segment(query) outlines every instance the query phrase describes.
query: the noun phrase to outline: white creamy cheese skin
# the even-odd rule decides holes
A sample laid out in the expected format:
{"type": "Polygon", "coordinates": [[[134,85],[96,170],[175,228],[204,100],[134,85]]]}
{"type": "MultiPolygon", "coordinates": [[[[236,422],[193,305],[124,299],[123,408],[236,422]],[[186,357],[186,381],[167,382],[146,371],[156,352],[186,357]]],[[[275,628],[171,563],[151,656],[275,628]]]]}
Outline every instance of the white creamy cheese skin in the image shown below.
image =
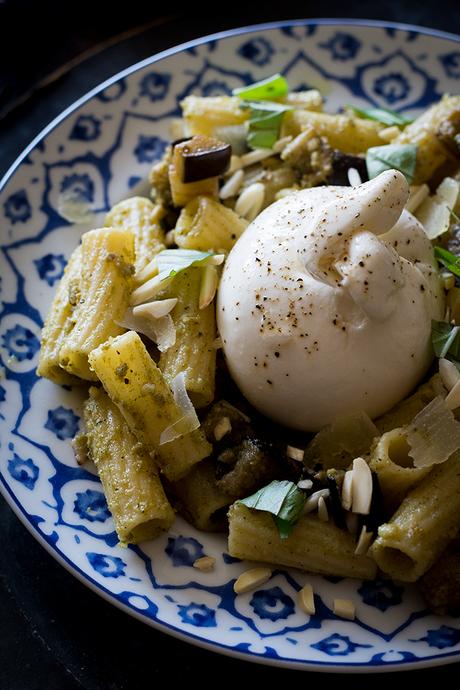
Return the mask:
{"type": "Polygon", "coordinates": [[[247,399],[261,412],[287,426],[307,431],[315,431],[337,419],[363,410],[372,418],[384,413],[411,391],[426,371],[432,359],[430,339],[431,319],[443,319],[444,295],[436,269],[432,246],[419,222],[404,207],[410,190],[402,173],[392,170],[356,187],[323,187],[301,190],[271,205],[252,222],[229,254],[218,293],[218,325],[227,362],[232,376],[247,399]]]}

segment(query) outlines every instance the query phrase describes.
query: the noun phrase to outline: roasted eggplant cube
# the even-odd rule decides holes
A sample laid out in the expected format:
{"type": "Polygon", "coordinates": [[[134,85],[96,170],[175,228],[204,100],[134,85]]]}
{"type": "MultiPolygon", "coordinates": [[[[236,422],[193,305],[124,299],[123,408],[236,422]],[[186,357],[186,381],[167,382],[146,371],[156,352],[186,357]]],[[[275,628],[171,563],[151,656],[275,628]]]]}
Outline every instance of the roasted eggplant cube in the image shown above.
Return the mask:
{"type": "Polygon", "coordinates": [[[203,135],[197,135],[189,139],[181,142],[175,145],[173,157],[174,161],[174,165],[180,180],[184,183],[196,182],[200,180],[220,176],[225,172],[230,163],[232,149],[230,145],[217,139],[203,135]]]}

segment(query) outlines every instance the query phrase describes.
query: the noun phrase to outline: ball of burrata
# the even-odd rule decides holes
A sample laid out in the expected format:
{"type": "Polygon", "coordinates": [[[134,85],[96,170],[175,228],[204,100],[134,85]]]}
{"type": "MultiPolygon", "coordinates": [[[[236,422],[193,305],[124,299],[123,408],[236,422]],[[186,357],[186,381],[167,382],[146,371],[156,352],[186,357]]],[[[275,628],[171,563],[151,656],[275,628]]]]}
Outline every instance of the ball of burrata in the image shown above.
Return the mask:
{"type": "Polygon", "coordinates": [[[426,372],[432,360],[431,320],[443,318],[445,307],[444,294],[431,243],[419,222],[404,208],[410,190],[401,172],[389,170],[370,181],[355,187],[318,187],[295,192],[269,206],[251,223],[232,249],[225,264],[218,292],[217,311],[218,327],[230,373],[243,394],[259,411],[283,425],[305,431],[316,431],[335,420],[363,411],[373,418],[381,415],[410,393],[426,372]]]}

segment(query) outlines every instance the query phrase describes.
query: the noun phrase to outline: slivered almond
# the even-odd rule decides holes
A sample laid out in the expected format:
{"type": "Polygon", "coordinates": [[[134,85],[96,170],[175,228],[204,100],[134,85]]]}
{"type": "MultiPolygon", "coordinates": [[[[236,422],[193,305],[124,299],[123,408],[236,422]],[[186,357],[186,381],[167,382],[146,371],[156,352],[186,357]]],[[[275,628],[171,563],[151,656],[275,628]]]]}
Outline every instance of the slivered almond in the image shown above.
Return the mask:
{"type": "Polygon", "coordinates": [[[304,458],[304,451],[301,449],[288,445],[286,451],[286,455],[290,458],[300,462],[302,462],[304,458]]]}
{"type": "Polygon", "coordinates": [[[269,580],[273,572],[268,568],[259,567],[247,570],[240,575],[235,582],[233,589],[236,594],[242,594],[251,591],[264,584],[269,580]]]}
{"type": "Polygon", "coordinates": [[[454,363],[450,361],[445,358],[439,358],[439,373],[443,383],[447,390],[451,391],[460,380],[460,373],[454,363]]]}
{"type": "Polygon", "coordinates": [[[220,441],[224,436],[232,430],[231,422],[228,416],[223,416],[219,421],[214,428],[214,436],[216,441],[220,441]]]}
{"type": "Polygon", "coordinates": [[[347,512],[345,516],[345,520],[347,528],[347,530],[352,534],[357,534],[359,520],[358,515],[355,514],[350,512],[347,512]]]}
{"type": "Polygon", "coordinates": [[[214,569],[215,563],[215,558],[211,556],[203,556],[203,557],[196,559],[193,564],[193,567],[199,570],[204,572],[208,572],[214,569]]]}
{"type": "Polygon", "coordinates": [[[326,522],[327,522],[329,518],[327,506],[325,502],[324,496],[320,496],[318,502],[318,517],[321,521],[326,522]]]}
{"type": "Polygon", "coordinates": [[[324,497],[329,496],[329,489],[322,489],[315,492],[308,497],[305,503],[304,508],[304,513],[308,513],[312,512],[318,508],[318,504],[320,497],[324,497]]]}
{"type": "Polygon", "coordinates": [[[316,614],[313,589],[311,584],[307,583],[298,593],[298,602],[299,606],[306,614],[311,616],[316,614]]]}
{"type": "Polygon", "coordinates": [[[355,620],[355,607],[352,601],[346,599],[336,598],[333,602],[333,610],[334,614],[343,618],[350,620],[355,620]]]}
{"type": "Polygon", "coordinates": [[[308,479],[303,479],[298,482],[297,485],[298,488],[301,489],[307,490],[312,488],[313,484],[312,480],[308,479]]]}
{"type": "Polygon", "coordinates": [[[372,474],[369,466],[363,458],[359,457],[353,460],[352,494],[352,512],[364,515],[369,514],[372,495],[372,474]]]}
{"type": "Polygon", "coordinates": [[[154,301],[133,307],[133,315],[148,318],[160,318],[170,313],[174,308],[178,302],[178,298],[169,298],[167,299],[154,301]]]}
{"type": "Polygon", "coordinates": [[[373,533],[366,530],[366,526],[363,525],[358,541],[357,545],[355,549],[355,555],[365,555],[369,548],[373,539],[373,533]]]}
{"type": "Polygon", "coordinates": [[[348,169],[347,174],[348,180],[349,182],[352,187],[357,186],[359,186],[362,182],[361,177],[357,169],[352,167],[348,169]]]}
{"type": "Polygon", "coordinates": [[[350,510],[352,503],[352,483],[353,471],[349,470],[345,472],[342,488],[341,499],[342,505],[345,510],[350,510]]]}

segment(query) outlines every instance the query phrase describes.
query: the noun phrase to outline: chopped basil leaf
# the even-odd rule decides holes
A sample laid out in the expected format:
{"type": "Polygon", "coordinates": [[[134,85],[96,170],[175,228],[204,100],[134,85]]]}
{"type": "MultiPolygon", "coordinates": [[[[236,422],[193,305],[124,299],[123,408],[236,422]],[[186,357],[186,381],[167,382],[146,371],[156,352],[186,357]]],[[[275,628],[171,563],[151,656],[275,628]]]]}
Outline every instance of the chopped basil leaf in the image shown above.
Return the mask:
{"type": "Polygon", "coordinates": [[[163,276],[164,279],[175,276],[178,273],[192,266],[203,265],[214,255],[212,252],[206,252],[194,250],[178,249],[167,249],[158,253],[156,259],[159,274],[163,276]]]}
{"type": "Polygon", "coordinates": [[[276,525],[278,529],[279,535],[282,540],[288,538],[294,528],[294,524],[276,516],[274,516],[274,520],[276,525]]]}
{"type": "Polygon", "coordinates": [[[237,501],[250,508],[270,513],[274,516],[275,522],[278,528],[281,539],[287,538],[302,513],[306,498],[306,494],[296,486],[293,482],[286,480],[281,481],[275,480],[265,487],[264,487],[251,496],[237,501]]]}
{"type": "Polygon", "coordinates": [[[435,355],[439,358],[446,358],[452,360],[457,366],[460,359],[460,327],[448,323],[432,320],[432,342],[435,355]]]}
{"type": "Polygon", "coordinates": [[[233,89],[232,94],[244,99],[265,100],[272,100],[283,96],[287,94],[289,90],[288,82],[283,76],[277,73],[277,74],[263,80],[256,82],[245,87],[233,89]]]}
{"type": "Polygon", "coordinates": [[[449,251],[439,246],[434,246],[434,254],[438,261],[452,273],[458,277],[460,277],[460,258],[449,251]]]}
{"type": "Polygon", "coordinates": [[[353,106],[349,106],[354,113],[363,118],[377,121],[390,126],[395,125],[400,126],[404,126],[413,122],[413,119],[410,119],[392,110],[383,108],[375,108],[361,109],[353,106]]]}
{"type": "Polygon", "coordinates": [[[388,145],[369,148],[366,155],[366,163],[369,179],[374,178],[385,170],[395,169],[404,174],[408,182],[412,182],[415,170],[417,150],[417,146],[413,144],[390,144],[388,145]]]}
{"type": "Polygon", "coordinates": [[[250,109],[250,115],[247,142],[251,148],[272,148],[279,136],[279,132],[282,120],[285,112],[292,110],[292,106],[266,101],[244,101],[240,107],[250,109]]]}

